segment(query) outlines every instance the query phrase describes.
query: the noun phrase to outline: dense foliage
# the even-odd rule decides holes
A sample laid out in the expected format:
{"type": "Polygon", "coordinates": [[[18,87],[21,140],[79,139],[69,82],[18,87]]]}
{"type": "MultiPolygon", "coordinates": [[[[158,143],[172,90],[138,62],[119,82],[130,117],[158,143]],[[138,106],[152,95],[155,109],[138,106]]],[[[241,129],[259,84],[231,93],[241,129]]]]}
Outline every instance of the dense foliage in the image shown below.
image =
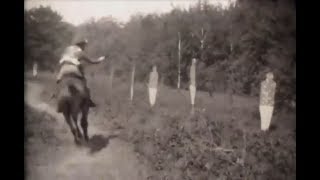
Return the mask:
{"type": "Polygon", "coordinates": [[[51,8],[47,7],[41,7],[37,8],[34,8],[28,11],[25,11],[25,48],[26,52],[25,57],[25,68],[30,68],[34,62],[38,63],[41,69],[45,69],[54,70],[54,69],[63,50],[71,41],[73,33],[73,27],[72,25],[62,21],[62,17],[58,13],[54,12],[51,8]]]}
{"type": "Polygon", "coordinates": [[[246,1],[239,1],[228,9],[224,10],[204,2],[202,9],[199,2],[187,10],[175,8],[169,13],[159,15],[153,14],[133,16],[129,22],[123,25],[108,17],[88,21],[78,26],[73,30],[72,26],[61,21],[61,17],[50,9],[43,7],[26,12],[27,34],[26,48],[28,52],[27,63],[33,61],[39,61],[43,68],[53,67],[57,61],[62,48],[74,38],[79,37],[87,37],[91,43],[88,49],[89,54],[95,57],[102,55],[109,56],[110,61],[103,66],[99,67],[97,71],[108,73],[111,67],[115,68],[115,77],[130,76],[131,65],[136,64],[136,81],[145,81],[153,63],[157,63],[160,79],[168,86],[176,87],[178,77],[178,32],[181,36],[181,73],[182,87],[186,87],[189,80],[188,71],[192,57],[199,58],[197,77],[198,88],[204,90],[226,91],[238,94],[258,95],[261,80],[265,79],[265,72],[272,70],[275,75],[275,80],[278,84],[277,95],[277,105],[282,106],[283,102],[288,106],[295,103],[296,65],[296,20],[295,3],[286,0],[270,1],[246,1]],[[205,40],[201,49],[201,39],[205,40]]]}

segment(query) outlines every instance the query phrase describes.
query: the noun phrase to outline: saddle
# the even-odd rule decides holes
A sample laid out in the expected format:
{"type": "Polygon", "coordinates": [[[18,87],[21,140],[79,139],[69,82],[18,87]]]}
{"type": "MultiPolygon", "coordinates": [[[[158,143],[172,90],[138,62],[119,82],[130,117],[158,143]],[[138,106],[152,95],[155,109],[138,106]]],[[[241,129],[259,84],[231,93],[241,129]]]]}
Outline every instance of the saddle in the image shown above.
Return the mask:
{"type": "Polygon", "coordinates": [[[51,99],[55,97],[59,93],[59,89],[60,89],[62,85],[60,81],[65,80],[64,84],[72,85],[78,91],[84,91],[86,87],[86,81],[83,75],[77,66],[71,63],[67,62],[63,62],[61,65],[57,78],[56,82],[58,86],[55,92],[52,96],[51,99]],[[80,83],[79,81],[80,79],[80,83]]]}
{"type": "MultiPolygon", "coordinates": [[[[89,102],[88,102],[90,107],[94,107],[96,106],[94,102],[91,100],[90,95],[89,89],[88,89],[85,77],[84,76],[83,71],[77,66],[71,63],[67,62],[63,62],[61,65],[60,71],[58,75],[57,82],[58,86],[59,85],[61,80],[65,80],[66,85],[68,86],[70,91],[74,93],[78,93],[82,94],[82,96],[88,97],[89,102]]],[[[58,87],[59,90],[62,87],[58,87]]],[[[56,92],[58,93],[58,89],[56,92]]],[[[54,96],[53,94],[52,99],[54,96]]]]}

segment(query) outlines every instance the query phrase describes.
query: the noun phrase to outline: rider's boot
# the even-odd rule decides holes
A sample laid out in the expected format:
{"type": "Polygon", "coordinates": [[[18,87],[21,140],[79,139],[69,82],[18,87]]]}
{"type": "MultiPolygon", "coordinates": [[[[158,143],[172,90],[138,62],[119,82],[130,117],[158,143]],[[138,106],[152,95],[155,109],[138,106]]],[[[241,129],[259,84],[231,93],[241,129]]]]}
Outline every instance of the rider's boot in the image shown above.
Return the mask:
{"type": "Polygon", "coordinates": [[[90,97],[88,104],[89,102],[89,107],[96,107],[96,105],[92,100],[90,97]]]}

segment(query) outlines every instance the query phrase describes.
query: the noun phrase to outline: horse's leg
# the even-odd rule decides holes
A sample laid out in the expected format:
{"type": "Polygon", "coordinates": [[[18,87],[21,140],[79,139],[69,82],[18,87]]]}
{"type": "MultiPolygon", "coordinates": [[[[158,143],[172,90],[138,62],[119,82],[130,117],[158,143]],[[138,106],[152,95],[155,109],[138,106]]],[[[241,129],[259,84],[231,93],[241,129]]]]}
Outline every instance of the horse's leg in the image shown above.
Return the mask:
{"type": "Polygon", "coordinates": [[[72,118],[74,123],[76,127],[76,134],[79,139],[83,138],[82,137],[82,135],[78,126],[78,114],[79,113],[75,112],[73,113],[72,114],[72,118]]]}
{"type": "Polygon", "coordinates": [[[63,114],[66,121],[74,137],[74,140],[76,144],[78,144],[78,140],[76,135],[76,131],[75,127],[74,127],[69,113],[68,112],[64,112],[63,114]]]}
{"type": "Polygon", "coordinates": [[[82,114],[81,121],[81,125],[84,135],[86,141],[88,141],[89,140],[88,135],[87,129],[88,127],[88,116],[89,108],[90,107],[86,106],[82,108],[82,114]]]}

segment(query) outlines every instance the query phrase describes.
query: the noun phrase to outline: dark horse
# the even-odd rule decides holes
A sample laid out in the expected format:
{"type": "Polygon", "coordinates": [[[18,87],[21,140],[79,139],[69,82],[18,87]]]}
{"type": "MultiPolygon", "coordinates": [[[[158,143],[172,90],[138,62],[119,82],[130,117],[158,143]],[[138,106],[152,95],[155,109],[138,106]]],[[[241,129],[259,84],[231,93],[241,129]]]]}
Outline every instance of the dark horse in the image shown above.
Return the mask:
{"type": "Polygon", "coordinates": [[[74,137],[75,143],[79,145],[83,136],[87,143],[89,139],[87,130],[88,128],[88,114],[89,110],[88,99],[89,97],[85,90],[85,84],[83,80],[77,77],[72,75],[68,75],[63,77],[58,85],[59,92],[57,96],[58,100],[57,108],[57,112],[63,114],[66,121],[74,137]],[[78,126],[78,117],[81,112],[81,126],[83,134],[81,132],[78,126]]]}

